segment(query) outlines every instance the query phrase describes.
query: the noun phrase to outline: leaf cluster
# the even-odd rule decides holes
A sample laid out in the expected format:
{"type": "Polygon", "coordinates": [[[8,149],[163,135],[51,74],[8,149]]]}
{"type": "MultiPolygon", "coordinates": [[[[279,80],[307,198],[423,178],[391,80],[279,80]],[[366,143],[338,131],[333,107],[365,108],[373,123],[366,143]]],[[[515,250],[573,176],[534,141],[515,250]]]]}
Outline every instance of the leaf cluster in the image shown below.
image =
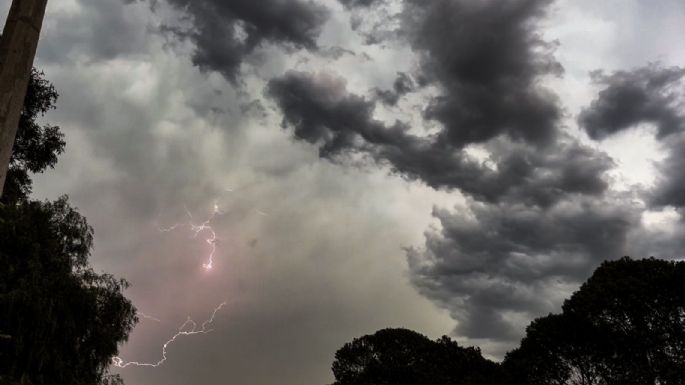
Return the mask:
{"type": "Polygon", "coordinates": [[[27,91],[18,127],[3,195],[2,202],[26,200],[31,192],[31,182],[30,173],[39,173],[54,167],[60,154],[64,151],[65,145],[64,136],[59,127],[54,125],[46,124],[41,125],[40,120],[47,112],[55,108],[58,95],[53,85],[45,79],[44,74],[34,68],[30,75],[27,91]]]}

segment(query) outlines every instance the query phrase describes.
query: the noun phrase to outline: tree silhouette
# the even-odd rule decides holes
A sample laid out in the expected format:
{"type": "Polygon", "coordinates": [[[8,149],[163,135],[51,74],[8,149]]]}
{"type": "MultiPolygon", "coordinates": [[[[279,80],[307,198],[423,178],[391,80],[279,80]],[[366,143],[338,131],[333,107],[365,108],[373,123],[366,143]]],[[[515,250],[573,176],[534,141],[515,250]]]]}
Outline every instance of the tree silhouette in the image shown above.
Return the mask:
{"type": "Polygon", "coordinates": [[[44,78],[43,73],[33,69],[30,78],[15,140],[3,196],[1,202],[10,202],[28,199],[31,189],[31,182],[30,173],[39,173],[48,168],[52,168],[56,164],[58,155],[63,152],[65,145],[62,134],[58,126],[46,125],[42,126],[38,124],[37,119],[55,107],[58,95],[52,84],[44,78]]]}
{"type": "Polygon", "coordinates": [[[37,71],[33,71],[16,139],[7,186],[0,205],[0,384],[108,384],[121,383],[120,378],[107,374],[112,357],[117,354],[118,344],[125,341],[137,320],[134,307],[122,293],[128,284],[107,274],[98,274],[89,267],[88,259],[93,241],[93,230],[79,213],[69,205],[66,196],[54,202],[31,201],[28,197],[31,187],[29,172],[40,172],[56,163],[57,155],[65,148],[59,128],[52,126],[39,126],[36,122],[37,116],[52,108],[57,97],[53,87],[37,71]]]}
{"type": "Polygon", "coordinates": [[[583,319],[565,315],[552,315],[534,320],[527,328],[527,335],[524,340],[521,347],[508,354],[503,364],[503,368],[507,375],[507,384],[518,385],[580,385],[607,384],[600,379],[607,368],[604,363],[598,360],[598,356],[606,355],[606,336],[583,319]]]}
{"type": "Polygon", "coordinates": [[[18,129],[22,104],[25,97],[39,38],[47,3],[47,0],[13,0],[0,39],[0,196],[2,196],[16,134],[18,129]]]}
{"type": "Polygon", "coordinates": [[[388,329],[356,339],[339,350],[333,363],[334,385],[499,384],[514,385],[685,385],[685,263],[655,259],[633,260],[626,257],[619,260],[602,263],[585,284],[564,303],[561,313],[538,318],[529,325],[519,348],[507,354],[503,363],[499,365],[484,359],[477,348],[462,348],[445,336],[434,342],[417,333],[402,329],[388,329]]]}
{"type": "Polygon", "coordinates": [[[540,384],[685,384],[685,263],[660,260],[654,258],[635,261],[627,258],[602,264],[585,284],[564,303],[562,313],[537,319],[529,326],[521,347],[507,356],[505,366],[514,372],[519,383],[540,384]]]}
{"type": "Polygon", "coordinates": [[[448,384],[481,385],[499,383],[499,368],[497,364],[482,357],[478,348],[462,348],[455,342],[446,337],[433,341],[418,333],[404,329],[383,329],[372,335],[364,336],[344,345],[335,355],[335,360],[332,367],[335,378],[333,385],[422,385],[426,384],[439,385],[448,384]]]}

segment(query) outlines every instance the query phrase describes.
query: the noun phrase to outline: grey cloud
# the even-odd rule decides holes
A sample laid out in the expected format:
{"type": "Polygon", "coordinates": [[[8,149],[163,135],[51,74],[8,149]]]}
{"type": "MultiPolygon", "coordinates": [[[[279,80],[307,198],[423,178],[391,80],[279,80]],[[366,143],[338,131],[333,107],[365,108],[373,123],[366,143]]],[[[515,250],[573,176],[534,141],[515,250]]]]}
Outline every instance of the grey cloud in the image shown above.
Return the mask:
{"type": "MultiPolygon", "coordinates": [[[[550,205],[566,193],[601,194],[607,187],[603,174],[614,166],[606,155],[586,148],[563,136],[558,128],[561,112],[556,96],[538,85],[542,76],[561,73],[562,69],[552,56],[553,45],[542,40],[535,26],[549,4],[549,0],[486,1],[482,2],[444,1],[423,2],[407,0],[402,14],[401,33],[412,45],[420,60],[416,75],[422,86],[435,85],[442,94],[429,101],[424,117],[443,123],[439,133],[432,136],[408,135],[406,125],[398,122],[389,127],[373,119],[374,102],[356,95],[346,93],[343,81],[326,81],[300,73],[292,73],[270,82],[269,91],[285,114],[284,122],[295,127],[295,137],[321,145],[321,156],[332,158],[343,153],[362,153],[381,163],[387,163],[397,173],[412,179],[419,179],[436,188],[457,188],[479,200],[495,202],[503,198],[520,199],[540,205],[550,205]],[[464,147],[474,143],[489,145],[496,171],[465,156],[464,147]],[[511,146],[497,145],[512,142],[511,146]]],[[[380,94],[380,100],[392,104],[397,96],[409,88],[401,77],[395,90],[380,94]]]]}
{"type": "Polygon", "coordinates": [[[593,80],[603,88],[591,105],[583,110],[579,117],[579,123],[592,139],[599,140],[642,123],[650,123],[657,126],[659,138],[685,130],[685,118],[679,110],[678,99],[678,92],[683,88],[681,80],[685,74],[685,68],[673,67],[664,67],[658,64],[651,65],[631,71],[617,71],[608,76],[601,71],[593,73],[593,80]]]}
{"type": "MultiPolygon", "coordinates": [[[[393,25],[396,20],[400,27],[394,31],[395,37],[409,43],[419,58],[419,68],[416,75],[423,85],[435,85],[442,93],[429,102],[424,117],[444,124],[443,140],[456,147],[485,142],[505,133],[513,139],[542,144],[550,143],[557,133],[556,127],[562,114],[556,95],[539,84],[543,76],[559,76],[564,70],[552,55],[556,44],[543,40],[535,26],[553,0],[472,1],[462,0],[403,0],[403,9],[397,20],[391,17],[393,25]]],[[[388,39],[388,29],[372,21],[381,14],[366,18],[373,24],[370,30],[362,32],[368,43],[377,43],[388,39]]],[[[364,24],[365,16],[357,16],[353,26],[364,24]]]]}
{"type": "Polygon", "coordinates": [[[553,310],[559,304],[549,300],[551,291],[560,284],[581,283],[601,261],[624,255],[629,232],[639,224],[639,213],[629,205],[614,201],[579,198],[561,202],[548,208],[540,208],[519,204],[486,205],[471,202],[468,212],[453,212],[435,209],[434,215],[442,225],[441,231],[427,231],[425,249],[409,249],[408,255],[413,280],[420,291],[448,309],[459,323],[456,331],[460,335],[471,338],[492,338],[512,342],[520,337],[523,330],[515,319],[507,319],[507,313],[522,314],[526,320],[553,310]]]}
{"type": "Polygon", "coordinates": [[[376,157],[389,161],[394,171],[414,179],[422,180],[432,187],[436,188],[445,187],[459,190],[480,201],[494,203],[502,201],[518,202],[546,207],[570,195],[583,194],[600,196],[608,187],[604,174],[613,167],[613,162],[607,155],[582,146],[571,140],[560,142],[554,147],[540,149],[526,145],[519,145],[503,140],[492,143],[489,147],[492,152],[489,161],[482,163],[476,162],[463,153],[441,147],[439,143],[410,142],[411,146],[404,148],[386,146],[376,150],[376,157]],[[490,162],[494,165],[494,169],[489,166],[490,162]]]}
{"type": "Polygon", "coordinates": [[[308,73],[291,71],[282,77],[273,79],[268,83],[267,94],[275,99],[284,114],[283,125],[291,124],[294,128],[294,133],[297,138],[313,144],[321,143],[321,157],[331,157],[349,149],[355,148],[359,142],[359,136],[363,136],[374,142],[383,142],[394,138],[383,123],[372,118],[375,103],[364,98],[347,92],[344,80],[328,74],[313,75],[308,73]]]}
{"type": "Polygon", "coordinates": [[[229,80],[236,81],[240,66],[248,55],[263,44],[274,43],[293,48],[317,49],[316,40],[322,27],[328,16],[328,9],[310,0],[257,0],[165,0],[170,4],[190,17],[193,27],[189,30],[174,26],[166,26],[166,31],[180,38],[188,39],[194,43],[195,50],[192,61],[202,69],[216,71],[222,74],[229,80]]]}
{"type": "Polygon", "coordinates": [[[556,135],[556,125],[561,115],[556,96],[539,85],[540,76],[561,74],[562,68],[552,55],[554,45],[543,40],[535,28],[536,22],[543,16],[551,0],[482,1],[440,0],[428,2],[416,0],[405,0],[402,30],[420,57],[420,75],[428,82],[438,86],[443,94],[431,101],[426,111],[426,117],[440,122],[445,126],[441,135],[445,141],[455,146],[484,142],[504,133],[514,139],[537,143],[548,143],[556,135]]]}
{"type": "Polygon", "coordinates": [[[373,5],[382,1],[384,0],[339,0],[339,1],[344,7],[349,8],[354,8],[359,7],[363,8],[372,6],[373,5]]]}
{"type": "Polygon", "coordinates": [[[320,156],[336,161],[343,161],[346,154],[362,154],[381,164],[388,164],[394,172],[411,179],[417,179],[435,188],[459,189],[479,200],[494,202],[504,199],[522,201],[546,207],[568,194],[584,194],[599,195],[608,187],[603,174],[614,166],[612,160],[604,154],[583,146],[572,140],[559,137],[555,147],[540,148],[503,139],[489,143],[490,159],[496,167],[492,168],[471,158],[461,148],[455,148],[444,142],[444,135],[419,137],[410,133],[404,123],[398,122],[389,126],[373,118],[375,103],[361,96],[349,93],[342,79],[326,74],[317,75],[291,71],[282,77],[270,80],[267,91],[284,113],[283,126],[293,126],[295,138],[320,146],[320,156]]]}
{"type": "MultiPolygon", "coordinates": [[[[672,206],[681,209],[685,206],[685,173],[682,171],[685,170],[685,132],[682,132],[669,139],[665,146],[668,152],[668,156],[656,166],[660,174],[656,186],[650,193],[650,203],[656,206],[672,206]]],[[[685,126],[685,118],[679,122],[685,126]]]]}
{"type": "Polygon", "coordinates": [[[145,14],[140,14],[135,7],[122,7],[120,0],[106,0],[94,1],[76,0],[74,6],[78,10],[70,12],[58,10],[54,11],[48,8],[49,13],[45,21],[38,54],[41,62],[51,64],[73,62],[83,58],[89,61],[103,61],[125,56],[135,55],[145,53],[147,45],[147,22],[144,18],[145,14]]]}
{"type": "Polygon", "coordinates": [[[596,99],[582,111],[578,119],[580,124],[593,139],[603,139],[645,123],[654,124],[657,130],[657,139],[661,141],[663,148],[668,154],[657,166],[659,173],[656,186],[648,192],[646,198],[649,203],[656,206],[673,206],[679,208],[685,206],[685,191],[682,187],[685,183],[682,171],[685,166],[685,116],[683,112],[683,92],[685,68],[677,67],[667,67],[653,63],[646,66],[628,71],[617,71],[609,75],[599,72],[593,74],[595,82],[602,86],[596,99]]]}
{"type": "Polygon", "coordinates": [[[409,75],[405,73],[399,73],[395,81],[391,90],[376,90],[376,94],[379,100],[385,104],[391,106],[395,106],[398,102],[401,97],[415,90],[416,84],[409,75]]]}

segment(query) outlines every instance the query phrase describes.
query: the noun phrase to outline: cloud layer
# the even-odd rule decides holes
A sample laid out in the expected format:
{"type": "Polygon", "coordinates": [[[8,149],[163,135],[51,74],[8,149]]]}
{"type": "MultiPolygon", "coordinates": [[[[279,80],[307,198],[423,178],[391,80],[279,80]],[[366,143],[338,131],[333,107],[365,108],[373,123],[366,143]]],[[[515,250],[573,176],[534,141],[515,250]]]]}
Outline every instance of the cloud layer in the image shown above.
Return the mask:
{"type": "MultiPolygon", "coordinates": [[[[317,145],[321,156],[343,164],[360,156],[409,179],[421,181],[434,188],[462,192],[468,201],[457,213],[435,208],[433,215],[440,223],[441,229],[427,231],[425,247],[409,249],[408,256],[413,280],[419,291],[450,311],[457,323],[456,334],[465,338],[515,343],[527,321],[558,306],[559,294],[582,281],[602,260],[616,258],[641,248],[631,244],[632,237],[642,232],[641,209],[630,197],[611,191],[609,174],[617,165],[609,155],[568,135],[562,124],[563,110],[556,95],[544,85],[546,78],[564,73],[553,55],[555,44],[545,41],[537,26],[550,8],[551,1],[523,0],[500,2],[435,1],[425,2],[406,0],[400,13],[400,36],[410,44],[418,60],[413,76],[422,88],[432,88],[436,94],[423,100],[424,127],[439,122],[437,132],[419,133],[425,129],[400,121],[386,123],[376,118],[377,100],[348,92],[344,79],[325,73],[290,72],[269,82],[268,93],[284,113],[283,126],[292,127],[295,138],[317,145]],[[480,145],[480,158],[468,150],[480,145]]],[[[606,87],[594,102],[580,114],[579,121],[593,139],[600,139],[643,122],[657,123],[660,138],[682,129],[673,85],[684,75],[679,68],[662,68],[655,65],[632,72],[618,72],[609,76],[596,72],[593,81],[606,87]]],[[[380,101],[393,107],[401,97],[417,90],[400,86],[398,91],[381,94],[380,101]]],[[[662,186],[658,196],[677,196],[677,189],[662,186]]],[[[681,160],[671,156],[663,167],[675,169],[681,160]]],[[[675,203],[660,197],[662,204],[675,203]]],[[[676,174],[665,179],[678,181],[676,174]]]]}
{"type": "Polygon", "coordinates": [[[293,0],[289,1],[275,0],[258,1],[244,0],[223,1],[219,0],[166,0],[174,7],[190,19],[190,26],[182,27],[168,24],[165,30],[180,38],[187,38],[192,42],[195,48],[192,61],[201,68],[219,72],[232,81],[237,81],[241,65],[254,50],[266,44],[275,44],[293,48],[317,49],[316,41],[322,27],[328,16],[328,9],[310,0],[293,0]]]}

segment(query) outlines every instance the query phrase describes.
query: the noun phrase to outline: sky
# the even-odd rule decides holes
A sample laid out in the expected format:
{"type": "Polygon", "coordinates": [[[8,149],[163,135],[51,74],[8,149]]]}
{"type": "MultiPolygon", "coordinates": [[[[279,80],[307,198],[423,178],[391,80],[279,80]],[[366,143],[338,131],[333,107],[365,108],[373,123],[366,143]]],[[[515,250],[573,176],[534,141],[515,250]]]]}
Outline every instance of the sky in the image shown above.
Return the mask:
{"type": "MultiPolygon", "coordinates": [[[[685,48],[680,41],[685,32],[685,6],[680,0],[429,0],[50,0],[35,64],[56,87],[61,97],[44,121],[61,126],[68,146],[55,169],[35,178],[34,197],[52,200],[65,193],[96,230],[92,266],[130,281],[126,294],[145,316],[119,351],[122,361],[158,362],[163,344],[189,316],[201,324],[221,302],[208,334],[181,337],[169,346],[162,366],[116,369],[129,385],[182,384],[293,385],[330,383],[334,352],[346,342],[385,327],[407,327],[434,338],[447,334],[462,344],[480,346],[486,356],[497,360],[517,345],[531,319],[556,311],[602,261],[625,256],[681,259],[685,230],[682,216],[685,155],[685,48]],[[207,220],[217,239],[210,243],[211,230],[192,231],[207,220]],[[212,270],[203,268],[214,248],[212,270]]],[[[3,1],[0,10],[5,16],[10,1],[3,1]]]]}

